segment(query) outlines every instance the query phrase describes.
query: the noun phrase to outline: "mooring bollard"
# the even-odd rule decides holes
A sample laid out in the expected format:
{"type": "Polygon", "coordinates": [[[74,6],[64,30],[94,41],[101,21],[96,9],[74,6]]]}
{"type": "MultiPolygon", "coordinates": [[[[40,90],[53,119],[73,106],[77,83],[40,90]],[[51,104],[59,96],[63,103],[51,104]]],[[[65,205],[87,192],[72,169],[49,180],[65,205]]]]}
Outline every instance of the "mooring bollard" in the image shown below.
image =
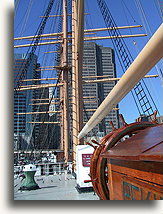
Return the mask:
{"type": "Polygon", "coordinates": [[[37,170],[36,171],[36,166],[32,164],[27,164],[29,165],[25,165],[23,168],[23,170],[25,177],[24,181],[19,190],[35,190],[40,188],[36,182],[35,181],[34,176],[37,170]]]}

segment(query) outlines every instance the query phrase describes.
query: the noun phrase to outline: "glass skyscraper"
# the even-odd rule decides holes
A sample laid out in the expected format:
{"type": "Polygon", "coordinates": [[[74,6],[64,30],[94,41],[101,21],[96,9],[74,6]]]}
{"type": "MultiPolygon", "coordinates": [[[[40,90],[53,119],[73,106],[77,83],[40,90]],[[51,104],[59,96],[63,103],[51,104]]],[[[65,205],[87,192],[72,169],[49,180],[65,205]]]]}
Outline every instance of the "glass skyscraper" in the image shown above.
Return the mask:
{"type": "MultiPolygon", "coordinates": [[[[105,76],[109,76],[107,78],[114,78],[116,77],[116,68],[114,54],[114,50],[109,47],[105,47],[95,44],[97,43],[91,42],[86,42],[84,43],[83,66],[83,74],[84,80],[95,80],[96,78],[89,78],[89,76],[103,76],[105,77],[98,78],[98,79],[102,79],[107,77],[105,76]]],[[[83,109],[84,113],[84,122],[87,122],[89,118],[93,115],[94,112],[105,98],[115,85],[116,84],[115,80],[110,82],[104,83],[89,83],[83,84],[83,89],[84,105],[83,109]]],[[[97,135],[101,133],[101,134],[105,135],[107,134],[112,130],[110,124],[109,126],[109,121],[112,121],[115,127],[118,128],[119,126],[119,111],[117,110],[112,110],[103,120],[103,121],[94,128],[90,134],[92,136],[93,134],[97,135]]],[[[115,107],[118,108],[118,106],[115,107]]]]}
{"type": "MultiPolygon", "coordinates": [[[[109,79],[110,78],[116,78],[116,67],[115,63],[114,50],[109,47],[105,47],[98,45],[94,42],[84,42],[83,57],[83,80],[95,80],[98,78],[95,76],[103,76],[107,75],[109,79]],[[90,78],[92,76],[95,78],[90,78]]],[[[116,84],[115,80],[107,83],[84,83],[83,86],[83,123],[85,124],[90,118],[101,103],[116,84]]],[[[119,126],[119,114],[118,105],[114,107],[118,110],[113,110],[103,119],[101,123],[96,126],[92,131],[87,134],[88,137],[96,136],[101,137],[107,134],[112,131],[109,121],[112,121],[115,127],[118,128],[119,126]]],[[[70,107],[69,110],[70,128],[71,148],[72,146],[72,111],[71,98],[72,94],[71,89],[72,85],[71,78],[71,68],[69,74],[69,103],[70,107]]],[[[68,51],[68,59],[69,67],[71,67],[71,59],[72,55],[71,46],[69,46],[68,51]]],[[[58,89],[57,97],[59,97],[59,91],[58,89]]],[[[59,110],[59,106],[55,107],[59,110]]],[[[102,77],[97,79],[104,79],[102,77]]]]}
{"type": "MultiPolygon", "coordinates": [[[[26,90],[24,91],[14,91],[14,137],[15,149],[25,149],[31,141],[32,140],[34,135],[31,138],[32,127],[33,129],[32,124],[28,123],[29,122],[33,120],[33,118],[32,114],[30,114],[26,115],[26,114],[19,115],[16,113],[24,113],[31,112],[36,109],[31,105],[33,97],[34,98],[38,98],[39,95],[37,91],[33,90],[26,90]]],[[[30,85],[34,82],[32,81],[24,82],[20,80],[29,79],[36,79],[41,77],[41,71],[38,70],[40,66],[37,62],[37,56],[35,55],[32,56],[30,62],[27,67],[27,62],[29,55],[27,56],[23,54],[15,54],[14,57],[14,65],[13,69],[14,73],[14,88],[17,88],[15,89],[22,87],[19,85],[30,85]]],[[[35,134],[37,134],[38,127],[36,126],[35,134]]],[[[39,84],[39,81],[37,81],[36,84],[39,84]]]]}

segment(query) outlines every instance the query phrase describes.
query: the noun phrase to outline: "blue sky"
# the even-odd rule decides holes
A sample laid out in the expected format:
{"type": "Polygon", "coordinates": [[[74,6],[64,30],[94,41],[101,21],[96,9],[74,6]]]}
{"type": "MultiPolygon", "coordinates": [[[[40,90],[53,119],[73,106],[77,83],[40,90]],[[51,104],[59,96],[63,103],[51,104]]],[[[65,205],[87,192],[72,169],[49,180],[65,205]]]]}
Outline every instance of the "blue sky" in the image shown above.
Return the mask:
{"type": "MultiPolygon", "coordinates": [[[[117,25],[118,26],[131,25],[135,25],[139,24],[143,25],[143,28],[121,30],[121,34],[142,34],[146,33],[149,35],[147,37],[127,38],[125,41],[130,51],[133,58],[135,58],[147,42],[153,33],[155,32],[162,22],[160,9],[161,1],[155,0],[110,0],[106,0],[108,6],[117,25]],[[142,7],[138,6],[141,2],[142,7]]],[[[39,16],[43,15],[49,1],[47,0],[39,0],[39,7],[37,0],[22,0],[18,1],[15,1],[15,14],[14,37],[26,36],[30,35],[34,35],[38,27],[41,20],[39,16]]],[[[98,28],[106,27],[96,1],[96,0],[85,0],[85,12],[90,14],[85,16],[85,28],[98,28]]],[[[120,103],[120,113],[122,113],[128,123],[133,122],[138,116],[138,112],[134,103],[134,102],[130,92],[120,103]]],[[[145,81],[158,108],[161,115],[163,114],[162,109],[162,92],[161,77],[145,80],[145,81]]],[[[54,55],[50,54],[42,54],[46,51],[56,50],[52,44],[51,47],[47,46],[43,46],[38,48],[35,54],[40,55],[38,59],[42,66],[54,65],[54,55]]],[[[49,18],[44,33],[57,32],[58,26],[58,18],[49,18]]],[[[111,40],[97,40],[98,44],[109,47],[113,47],[111,40]]],[[[123,73],[116,56],[116,64],[117,76],[120,77],[124,74],[123,73]]],[[[59,10],[59,2],[60,1],[56,0],[51,14],[57,14],[59,10]]],[[[15,49],[15,52],[20,53],[26,53],[29,48],[23,48],[19,49],[15,49]]],[[[102,32],[97,34],[97,36],[107,36],[109,32],[102,32]]],[[[154,68],[147,74],[158,74],[158,71],[154,68]]],[[[44,74],[44,77],[51,76],[55,75],[50,72],[44,74]]],[[[162,69],[162,62],[158,62],[158,70],[162,69]]],[[[17,42],[14,44],[21,44],[21,42],[17,42]]],[[[25,43],[30,43],[30,41],[25,41],[25,43]]]]}

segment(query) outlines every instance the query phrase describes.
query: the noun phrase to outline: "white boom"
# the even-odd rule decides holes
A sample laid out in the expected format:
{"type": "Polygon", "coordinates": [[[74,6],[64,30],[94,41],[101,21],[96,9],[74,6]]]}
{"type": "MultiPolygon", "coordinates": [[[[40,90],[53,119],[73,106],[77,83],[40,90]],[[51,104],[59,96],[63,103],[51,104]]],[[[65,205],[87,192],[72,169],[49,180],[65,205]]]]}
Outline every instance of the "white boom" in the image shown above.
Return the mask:
{"type": "Polygon", "coordinates": [[[92,116],[83,128],[79,134],[78,137],[80,139],[82,138],[100,122],[113,108],[114,107],[127,95],[132,89],[150,70],[163,56],[163,24],[160,25],[160,26],[152,37],[145,46],[131,65],[127,70],[120,80],[111,91],[92,116]]]}

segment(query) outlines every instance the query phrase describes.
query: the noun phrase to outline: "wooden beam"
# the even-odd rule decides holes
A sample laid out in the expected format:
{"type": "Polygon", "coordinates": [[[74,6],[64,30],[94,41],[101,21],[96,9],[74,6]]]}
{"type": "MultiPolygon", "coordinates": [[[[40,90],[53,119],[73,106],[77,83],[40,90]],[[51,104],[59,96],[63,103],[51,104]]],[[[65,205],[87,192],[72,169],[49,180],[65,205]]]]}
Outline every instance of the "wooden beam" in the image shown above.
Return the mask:
{"type": "MultiPolygon", "coordinates": [[[[54,40],[61,39],[61,36],[57,36],[59,37],[46,37],[40,38],[40,41],[49,40],[54,40]]],[[[93,33],[89,32],[85,32],[84,35],[93,35],[97,34],[95,33],[91,32],[93,33]]],[[[46,53],[55,53],[60,51],[51,51],[49,52],[43,52],[46,53]]],[[[27,39],[27,41],[32,41],[38,39],[36,38],[34,39],[27,39]]],[[[73,38],[71,37],[66,38],[70,40],[73,38]]]]}
{"type": "MultiPolygon", "coordinates": [[[[31,99],[31,101],[41,101],[54,100],[60,100],[60,98],[51,98],[53,99],[49,98],[46,98],[42,99],[31,99]]],[[[89,99],[98,98],[96,96],[84,96],[83,99],[89,99]]],[[[69,100],[72,100],[72,97],[69,97],[69,100]]]]}
{"type": "Polygon", "coordinates": [[[140,37],[147,36],[147,34],[134,34],[132,35],[124,35],[114,36],[110,36],[96,37],[86,37],[85,36],[84,41],[97,40],[111,39],[118,38],[125,38],[140,37]]]}
{"type": "MultiPolygon", "coordinates": [[[[84,109],[84,111],[96,111],[96,109],[84,109]]],[[[119,108],[114,108],[111,110],[119,110],[119,108]]]]}
{"type": "Polygon", "coordinates": [[[33,103],[28,105],[49,105],[60,104],[60,102],[54,102],[56,103],[50,102],[52,103],[33,103]]]}
{"type": "Polygon", "coordinates": [[[121,79],[119,78],[106,78],[108,79],[104,79],[92,80],[87,80],[83,81],[84,84],[93,83],[102,83],[116,81],[121,79]]]}
{"type": "Polygon", "coordinates": [[[51,98],[53,99],[49,98],[46,98],[42,99],[31,99],[31,101],[42,101],[45,100],[43,101],[50,100],[60,100],[60,98],[51,98]]]}
{"type": "Polygon", "coordinates": [[[97,103],[97,100],[83,100],[84,103],[97,103]]]}
{"type": "Polygon", "coordinates": [[[42,78],[40,79],[27,79],[21,80],[22,82],[35,81],[39,81],[44,80],[42,81],[54,80],[58,80],[58,78],[42,78]]]}
{"type": "Polygon", "coordinates": [[[49,52],[44,52],[45,54],[50,53],[59,53],[61,51],[47,51],[49,52]]]}
{"type": "Polygon", "coordinates": [[[45,112],[27,112],[21,113],[17,113],[17,115],[24,115],[37,114],[45,114],[56,113],[60,113],[62,111],[47,111],[45,112]]]}
{"type": "Polygon", "coordinates": [[[60,149],[63,149],[64,153],[64,161],[67,165],[68,157],[68,153],[70,148],[69,137],[70,131],[69,112],[69,95],[68,90],[69,92],[68,83],[68,39],[68,26],[67,7],[67,0],[63,0],[63,20],[62,29],[63,33],[62,44],[62,51],[60,55],[61,59],[60,62],[61,67],[63,67],[61,74],[61,79],[64,84],[63,83],[63,87],[60,88],[60,96],[62,101],[60,107],[61,111],[62,111],[60,120],[61,122],[61,140],[60,149]]]}
{"type": "MultiPolygon", "coordinates": [[[[60,37],[49,37],[51,38],[48,37],[46,38],[40,38],[40,41],[49,40],[57,40],[62,38],[60,37]]],[[[29,39],[26,41],[33,41],[34,39],[34,42],[37,38],[33,39],[29,39]]]]}
{"type": "MultiPolygon", "coordinates": [[[[40,68],[35,70],[37,71],[48,70],[63,70],[64,68],[60,66],[45,66],[43,67],[38,67],[40,68]]],[[[68,69],[70,68],[69,66],[68,69]]]]}
{"type": "MultiPolygon", "coordinates": [[[[44,80],[42,81],[54,80],[58,80],[58,78],[43,78],[41,79],[25,79],[21,81],[24,82],[33,81],[37,81],[44,80]]],[[[109,77],[109,75],[104,75],[102,76],[83,76],[83,80],[85,78],[96,78],[109,77]]],[[[147,78],[158,77],[158,75],[156,74],[154,75],[147,75],[143,78],[147,78]]],[[[120,80],[120,78],[110,78],[105,80],[107,80],[110,81],[108,80],[113,81],[120,80]]],[[[89,83],[87,82],[92,80],[84,80],[83,83],[89,83]]]]}
{"type": "MultiPolygon", "coordinates": [[[[80,132],[83,126],[83,92],[82,79],[83,61],[83,57],[84,39],[84,0],[79,0],[77,4],[78,4],[77,7],[77,35],[76,39],[77,45],[77,55],[76,78],[76,83],[77,89],[76,87],[77,93],[76,92],[77,97],[77,112],[78,128],[78,133],[80,132]]],[[[84,144],[84,140],[83,139],[81,140],[78,139],[78,144],[84,144]]]]}
{"type": "Polygon", "coordinates": [[[42,71],[40,72],[45,71],[52,71],[61,70],[56,68],[53,69],[43,68],[41,69],[36,69],[36,71],[42,71]]]}
{"type": "MultiPolygon", "coordinates": [[[[84,41],[97,40],[109,39],[118,38],[125,38],[138,37],[147,36],[147,34],[136,34],[132,35],[125,35],[115,36],[111,36],[95,37],[84,37],[84,41]]],[[[38,43],[37,46],[46,45],[48,45],[62,43],[62,41],[60,40],[57,41],[45,42],[38,43]]],[[[35,44],[25,44],[21,45],[17,45],[13,47],[15,48],[17,48],[28,47],[35,46],[35,44]]],[[[72,40],[72,38],[67,38],[70,39],[72,40]]]]}
{"type": "Polygon", "coordinates": [[[59,84],[45,84],[38,86],[30,87],[26,87],[22,88],[14,89],[14,91],[20,91],[31,90],[43,88],[55,87],[59,87],[64,85],[61,83],[57,83],[59,84]]]}
{"type": "MultiPolygon", "coordinates": [[[[101,31],[114,30],[112,29],[114,28],[100,28],[96,29],[85,29],[84,32],[96,32],[101,31]]],[[[44,34],[40,35],[40,37],[44,37],[55,36],[59,36],[63,35],[63,32],[58,32],[60,33],[54,33],[44,34]]],[[[121,29],[134,28],[142,27],[142,25],[135,25],[131,26],[123,26],[115,27],[114,29],[121,29]]],[[[26,39],[35,38],[39,35],[34,35],[36,36],[30,36],[22,37],[14,38],[14,40],[21,40],[26,39]]],[[[73,32],[68,32],[69,35],[73,34],[71,33],[73,32]]]]}
{"type": "Polygon", "coordinates": [[[97,33],[94,33],[92,32],[93,33],[89,32],[91,33],[87,32],[89,33],[85,32],[84,31],[84,35],[95,35],[97,33]]]}
{"type": "MultiPolygon", "coordinates": [[[[52,99],[50,98],[46,98],[42,99],[31,99],[31,101],[37,101],[46,100],[50,100],[52,99]]],[[[90,98],[94,99],[92,98],[98,98],[95,96],[84,96],[83,99],[89,99],[87,98],[92,99],[90,98]]],[[[60,100],[60,98],[53,98],[52,100],[60,100]]],[[[70,101],[72,98],[73,97],[69,97],[70,101]]]]}
{"type": "MultiPolygon", "coordinates": [[[[47,84],[37,85],[24,85],[19,87],[24,90],[16,89],[19,91],[34,89],[38,89],[39,86],[39,88],[52,87],[60,86],[64,85],[61,83],[57,83],[59,84],[48,84],[48,87],[47,84]]],[[[121,79],[122,78],[106,78],[108,79],[92,80],[84,80],[83,82],[84,84],[93,83],[104,83],[113,81],[117,81],[121,79]]],[[[30,79],[22,80],[23,82],[30,81],[48,80],[55,80],[59,78],[47,78],[45,79],[30,79]]],[[[155,78],[159,76],[157,75],[148,75],[144,76],[144,78],[155,78]]],[[[102,76],[90,76],[86,78],[95,78],[107,76],[108,75],[104,75],[102,76]]],[[[85,76],[84,77],[85,79],[85,76]]]]}
{"type": "MultiPolygon", "coordinates": [[[[58,33],[54,33],[44,34],[40,35],[40,37],[44,37],[53,36],[60,36],[64,33],[62,32],[58,33]]],[[[14,38],[14,40],[21,40],[26,39],[35,38],[39,36],[37,35],[33,36],[28,36],[22,37],[14,38]]]]}
{"type": "Polygon", "coordinates": [[[77,136],[80,131],[80,127],[82,127],[83,120],[81,120],[81,115],[83,114],[81,106],[82,108],[82,102],[83,102],[81,94],[82,92],[82,69],[83,50],[84,32],[84,28],[83,30],[84,25],[83,20],[84,22],[84,1],[82,0],[72,0],[72,132],[73,152],[73,167],[75,172],[76,170],[76,147],[79,143],[83,145],[83,138],[80,142],[77,136]]]}
{"type": "Polygon", "coordinates": [[[105,75],[97,76],[93,75],[95,76],[83,76],[83,79],[88,78],[97,78],[110,77],[110,75],[105,75]]]}
{"type": "Polygon", "coordinates": [[[82,111],[96,111],[96,109],[85,109],[82,111]]]}
{"type": "Polygon", "coordinates": [[[98,98],[95,96],[84,96],[83,99],[94,98],[98,98]]]}
{"type": "MultiPolygon", "coordinates": [[[[60,104],[60,102],[54,102],[56,103],[52,102],[54,103],[33,103],[28,105],[45,105],[56,104],[60,104]]],[[[84,103],[96,103],[98,101],[94,100],[85,100],[84,103]]],[[[71,101],[70,103],[72,103],[71,101]]]]}
{"type": "Polygon", "coordinates": [[[41,66],[43,67],[38,67],[42,69],[43,68],[63,68],[60,66],[41,66]]]}
{"type": "MultiPolygon", "coordinates": [[[[116,38],[125,38],[136,37],[147,36],[147,34],[135,34],[131,35],[126,35],[114,36],[110,36],[96,37],[84,37],[84,41],[95,40],[111,39],[116,38]]],[[[39,40],[55,40],[59,38],[50,37],[52,38],[43,38],[39,40]]],[[[68,37],[68,40],[72,40],[72,37],[68,37]]],[[[32,40],[34,39],[29,39],[29,41],[32,40]]]]}
{"type": "Polygon", "coordinates": [[[44,45],[55,44],[62,43],[62,41],[60,40],[56,41],[50,42],[44,42],[36,44],[38,45],[34,44],[29,44],[17,45],[13,47],[15,48],[21,48],[25,47],[38,46],[44,45]]]}
{"type": "Polygon", "coordinates": [[[130,26],[122,26],[111,28],[113,27],[108,28],[104,28],[92,29],[85,29],[84,32],[94,32],[105,31],[110,30],[121,29],[136,28],[142,27],[142,25],[134,25],[130,26]]]}
{"type": "MultiPolygon", "coordinates": [[[[103,75],[101,76],[83,76],[83,79],[88,78],[99,78],[108,77],[108,78],[111,76],[109,75],[103,75]]],[[[155,77],[155,78],[159,76],[160,75],[147,75],[143,78],[150,78],[155,77]]],[[[114,79],[113,78],[109,78],[111,79],[114,79]]],[[[120,78],[119,77],[119,79],[120,79],[120,78]]],[[[113,81],[114,81],[115,80],[113,80],[113,81]]]]}
{"type": "Polygon", "coordinates": [[[33,85],[35,84],[31,85],[23,85],[19,87],[22,88],[26,88],[35,87],[40,86],[38,87],[46,86],[51,87],[52,86],[53,87],[58,85],[59,84],[63,85],[63,83],[60,83],[56,84],[43,84],[33,85]]]}
{"type": "Polygon", "coordinates": [[[41,124],[60,124],[60,122],[26,122],[32,124],[38,124],[36,123],[41,124]]]}
{"type": "MultiPolygon", "coordinates": [[[[84,84],[89,83],[105,83],[109,82],[116,81],[120,80],[122,78],[108,78],[106,79],[91,80],[87,80],[83,81],[84,84]]],[[[144,78],[155,78],[159,76],[160,75],[148,75],[144,76],[144,78]]]]}

